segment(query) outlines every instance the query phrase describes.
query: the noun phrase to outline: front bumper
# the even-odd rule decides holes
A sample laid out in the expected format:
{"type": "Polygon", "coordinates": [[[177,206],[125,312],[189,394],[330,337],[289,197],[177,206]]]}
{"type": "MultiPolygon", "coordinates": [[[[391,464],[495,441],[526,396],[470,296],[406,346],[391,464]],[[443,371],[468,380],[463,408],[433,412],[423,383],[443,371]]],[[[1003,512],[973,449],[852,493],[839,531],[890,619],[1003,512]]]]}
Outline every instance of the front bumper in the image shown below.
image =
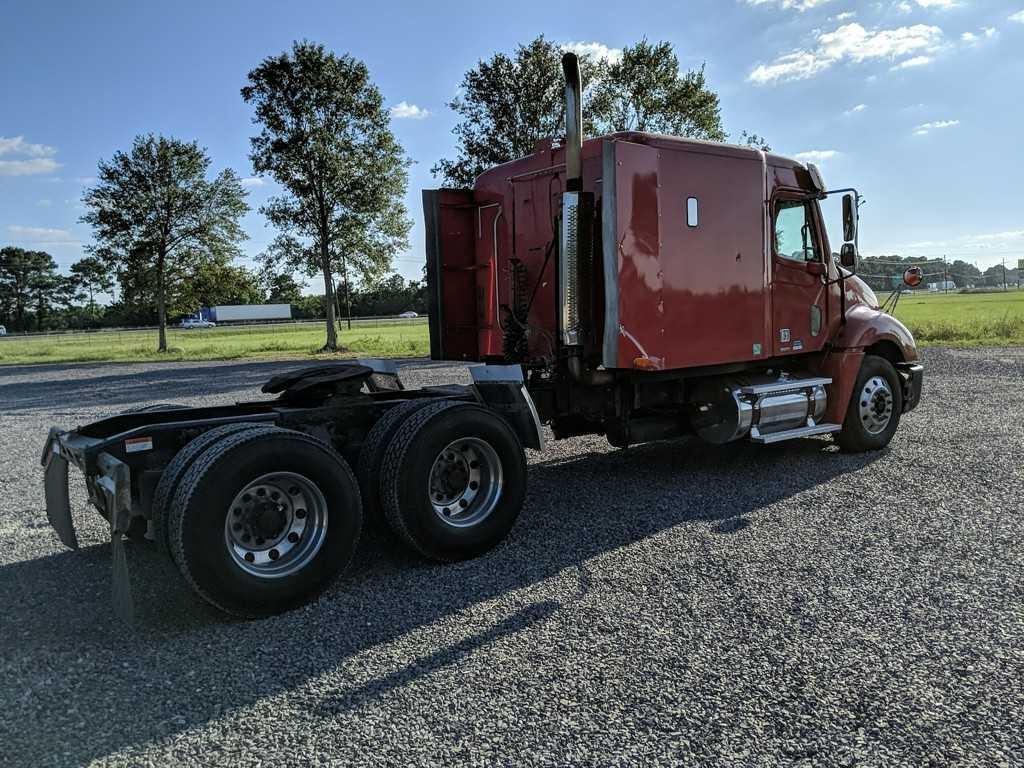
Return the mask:
{"type": "Polygon", "coordinates": [[[924,367],[919,363],[902,363],[897,366],[897,371],[900,376],[903,386],[903,414],[911,411],[919,404],[922,390],[924,367]]]}

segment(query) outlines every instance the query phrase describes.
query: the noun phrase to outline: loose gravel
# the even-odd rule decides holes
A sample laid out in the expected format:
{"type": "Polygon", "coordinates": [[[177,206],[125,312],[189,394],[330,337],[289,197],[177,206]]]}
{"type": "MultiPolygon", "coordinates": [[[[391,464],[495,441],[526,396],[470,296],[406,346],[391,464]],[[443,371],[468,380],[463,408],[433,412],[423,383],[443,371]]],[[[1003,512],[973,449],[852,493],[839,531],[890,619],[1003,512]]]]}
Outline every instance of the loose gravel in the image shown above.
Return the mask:
{"type": "MultiPolygon", "coordinates": [[[[827,437],[765,447],[743,443],[716,448],[685,440],[615,451],[600,437],[551,442],[543,454],[530,452],[530,486],[523,514],[508,540],[485,558],[454,565],[426,563],[377,530],[362,545],[354,568],[313,605],[266,621],[235,622],[202,605],[151,545],[128,544],[139,621],[133,630],[116,622],[110,604],[110,556],[103,523],[87,506],[77,477],[72,484],[82,550],[66,552],[46,523],[38,458],[48,425],[73,425],[153,402],[211,403],[253,398],[261,381],[295,363],[235,363],[5,367],[0,375],[0,766],[334,765],[1024,765],[1024,510],[1022,477],[1024,349],[927,352],[923,405],[905,419],[890,450],[874,455],[841,455],[827,437]]],[[[411,385],[466,380],[465,368],[418,363],[405,369],[411,385]]]]}

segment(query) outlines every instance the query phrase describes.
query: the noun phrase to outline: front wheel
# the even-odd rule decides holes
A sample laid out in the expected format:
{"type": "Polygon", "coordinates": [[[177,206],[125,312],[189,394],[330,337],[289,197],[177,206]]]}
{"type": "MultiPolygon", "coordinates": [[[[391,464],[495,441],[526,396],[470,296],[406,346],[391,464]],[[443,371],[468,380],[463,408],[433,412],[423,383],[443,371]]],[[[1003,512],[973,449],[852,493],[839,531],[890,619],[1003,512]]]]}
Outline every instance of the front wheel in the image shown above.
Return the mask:
{"type": "Polygon", "coordinates": [[[903,408],[902,386],[898,373],[890,362],[882,357],[867,355],[863,360],[842,428],[836,437],[840,447],[846,452],[864,452],[884,448],[891,440],[898,426],[903,408]]]}
{"type": "Polygon", "coordinates": [[[228,613],[248,617],[271,615],[302,604],[320,592],[352,560],[363,523],[358,485],[346,461],[330,447],[305,434],[277,428],[246,430],[220,438],[196,459],[180,481],[170,505],[168,531],[172,556],[185,578],[201,597],[228,613]]]}

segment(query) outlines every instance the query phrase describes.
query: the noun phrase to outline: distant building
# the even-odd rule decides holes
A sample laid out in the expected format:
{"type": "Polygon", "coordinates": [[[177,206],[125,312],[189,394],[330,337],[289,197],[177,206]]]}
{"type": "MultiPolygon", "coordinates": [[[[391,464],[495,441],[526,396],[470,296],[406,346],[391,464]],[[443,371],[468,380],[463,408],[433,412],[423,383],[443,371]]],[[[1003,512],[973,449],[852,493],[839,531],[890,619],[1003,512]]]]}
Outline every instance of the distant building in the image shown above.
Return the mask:
{"type": "Polygon", "coordinates": [[[928,291],[938,291],[955,290],[958,288],[953,280],[946,280],[944,281],[932,282],[927,284],[928,291]]]}

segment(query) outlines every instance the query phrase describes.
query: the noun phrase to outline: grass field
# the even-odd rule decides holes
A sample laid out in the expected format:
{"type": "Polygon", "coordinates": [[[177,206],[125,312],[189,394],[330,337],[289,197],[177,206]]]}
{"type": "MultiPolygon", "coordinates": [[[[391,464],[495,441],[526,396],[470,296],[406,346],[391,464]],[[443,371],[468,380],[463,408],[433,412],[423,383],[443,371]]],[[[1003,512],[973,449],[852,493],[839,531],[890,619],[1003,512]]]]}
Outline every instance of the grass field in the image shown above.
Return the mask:
{"type": "MultiPolygon", "coordinates": [[[[0,338],[0,364],[111,361],[182,360],[214,360],[269,357],[328,358],[318,352],[326,339],[323,323],[304,323],[233,327],[184,331],[177,329],[168,330],[169,353],[156,353],[157,336],[155,330],[106,332],[0,338]]],[[[895,313],[912,331],[922,346],[952,346],[959,347],[1024,345],[1024,290],[983,294],[919,294],[903,296],[895,313]]],[[[349,351],[329,357],[402,357],[425,356],[429,350],[427,322],[422,318],[408,321],[356,321],[351,330],[342,327],[339,340],[349,351]]]]}
{"type": "Polygon", "coordinates": [[[935,346],[998,346],[1024,345],[1024,290],[976,294],[942,293],[920,293],[903,295],[894,314],[910,328],[919,344],[935,346]]]}
{"type": "Polygon", "coordinates": [[[355,322],[349,331],[343,324],[338,339],[349,351],[329,356],[318,353],[325,340],[325,327],[322,322],[226,327],[190,330],[168,329],[168,353],[157,353],[157,331],[139,330],[0,338],[0,364],[109,361],[212,360],[271,357],[337,357],[402,357],[425,356],[430,351],[426,319],[407,321],[355,322]]]}

